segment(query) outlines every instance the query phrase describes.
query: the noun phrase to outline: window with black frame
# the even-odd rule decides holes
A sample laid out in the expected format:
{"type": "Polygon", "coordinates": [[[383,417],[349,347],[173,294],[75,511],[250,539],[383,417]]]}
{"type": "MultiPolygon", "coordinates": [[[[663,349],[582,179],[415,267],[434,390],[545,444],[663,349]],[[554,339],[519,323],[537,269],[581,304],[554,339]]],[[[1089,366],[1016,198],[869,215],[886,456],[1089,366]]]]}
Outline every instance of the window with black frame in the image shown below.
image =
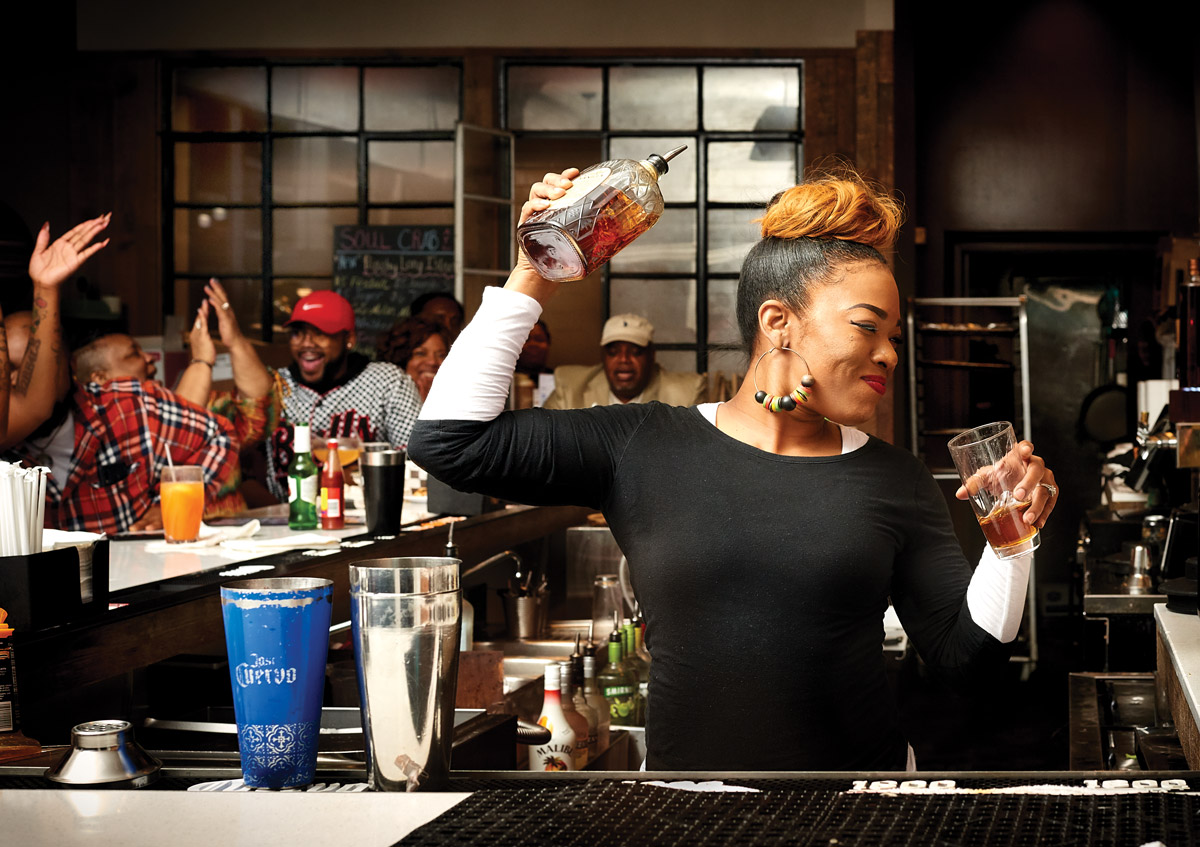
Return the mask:
{"type": "Polygon", "coordinates": [[[452,225],[454,217],[454,131],[462,113],[462,71],[458,62],[263,61],[170,63],[165,69],[164,194],[165,220],[164,280],[167,309],[185,322],[201,300],[205,280],[219,276],[248,335],[269,341],[287,318],[295,301],[309,292],[332,286],[333,227],[347,224],[452,225]]]}
{"type": "Polygon", "coordinates": [[[803,169],[803,64],[801,60],[719,61],[532,61],[523,59],[506,64],[501,95],[504,126],[515,134],[518,159],[525,139],[599,139],[603,159],[640,158],[685,144],[690,148],[670,162],[670,172],[659,182],[668,208],[655,226],[613,259],[602,274],[608,313],[639,312],[654,324],[658,360],[669,369],[743,375],[746,363],[739,352],[734,297],[742,257],[758,237],[754,220],[775,193],[795,183],[803,169]]]}

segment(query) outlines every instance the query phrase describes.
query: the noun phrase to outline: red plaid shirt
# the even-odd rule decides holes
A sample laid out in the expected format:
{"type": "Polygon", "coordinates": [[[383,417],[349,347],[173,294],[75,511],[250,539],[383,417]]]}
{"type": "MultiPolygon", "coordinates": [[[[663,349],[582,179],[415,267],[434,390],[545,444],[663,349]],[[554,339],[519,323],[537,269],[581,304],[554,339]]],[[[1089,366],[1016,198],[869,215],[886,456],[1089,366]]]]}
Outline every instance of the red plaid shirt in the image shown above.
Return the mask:
{"type": "Polygon", "coordinates": [[[58,506],[57,520],[46,523],[63,529],[117,532],[127,530],[158,501],[159,472],[166,463],[164,444],[168,445],[175,465],[191,465],[203,467],[206,498],[210,502],[238,463],[238,446],[234,429],[228,421],[189,402],[155,382],[119,378],[102,384],[90,383],[76,391],[75,446],[71,469],[58,506]]]}

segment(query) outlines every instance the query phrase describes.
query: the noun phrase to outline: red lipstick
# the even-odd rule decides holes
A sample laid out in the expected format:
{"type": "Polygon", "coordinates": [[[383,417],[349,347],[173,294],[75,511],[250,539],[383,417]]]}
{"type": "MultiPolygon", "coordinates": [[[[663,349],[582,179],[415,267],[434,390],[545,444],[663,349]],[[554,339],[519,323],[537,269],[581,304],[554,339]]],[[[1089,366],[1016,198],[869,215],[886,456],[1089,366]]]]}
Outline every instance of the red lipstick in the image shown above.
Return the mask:
{"type": "Polygon", "coordinates": [[[886,378],[876,376],[866,376],[862,378],[874,391],[881,395],[885,394],[887,381],[886,378]]]}

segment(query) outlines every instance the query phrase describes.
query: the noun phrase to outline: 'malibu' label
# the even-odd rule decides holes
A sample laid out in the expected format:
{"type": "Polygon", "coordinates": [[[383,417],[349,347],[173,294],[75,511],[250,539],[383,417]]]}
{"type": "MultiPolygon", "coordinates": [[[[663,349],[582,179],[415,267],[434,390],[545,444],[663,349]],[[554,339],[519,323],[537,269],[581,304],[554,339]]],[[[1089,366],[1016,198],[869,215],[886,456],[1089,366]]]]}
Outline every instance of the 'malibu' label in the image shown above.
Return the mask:
{"type": "Polygon", "coordinates": [[[547,771],[574,771],[573,762],[574,749],[571,745],[552,742],[548,744],[533,748],[531,755],[538,765],[536,769],[547,771]]]}

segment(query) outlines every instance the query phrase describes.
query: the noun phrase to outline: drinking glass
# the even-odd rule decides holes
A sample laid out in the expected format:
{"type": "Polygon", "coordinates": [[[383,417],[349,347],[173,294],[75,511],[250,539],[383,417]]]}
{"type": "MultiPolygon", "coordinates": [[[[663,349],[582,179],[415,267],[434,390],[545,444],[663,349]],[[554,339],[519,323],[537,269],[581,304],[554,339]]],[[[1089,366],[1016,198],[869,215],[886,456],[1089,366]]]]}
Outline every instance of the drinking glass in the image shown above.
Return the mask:
{"type": "Polygon", "coordinates": [[[204,507],[204,491],[203,468],[196,466],[167,466],[161,470],[159,493],[165,540],[170,543],[194,542],[198,539],[204,507]]]}
{"type": "Polygon", "coordinates": [[[996,422],[965,431],[949,441],[948,447],[967,492],[976,517],[989,544],[998,558],[1005,559],[1033,552],[1040,544],[1038,527],[1024,522],[1023,518],[1031,503],[1032,491],[1026,491],[1024,499],[1018,500],[1012,492],[1025,476],[1027,465],[1017,450],[1017,443],[1011,422],[996,422]]]}
{"type": "Polygon", "coordinates": [[[222,585],[220,592],[243,778],[248,787],[276,789],[295,788],[313,783],[315,776],[332,604],[332,580],[295,577],[245,580],[222,585]]]}
{"type": "Polygon", "coordinates": [[[624,604],[618,574],[600,574],[595,577],[593,585],[592,618],[593,622],[592,637],[595,642],[603,644],[613,629],[614,612],[619,620],[624,617],[624,604]]]}

